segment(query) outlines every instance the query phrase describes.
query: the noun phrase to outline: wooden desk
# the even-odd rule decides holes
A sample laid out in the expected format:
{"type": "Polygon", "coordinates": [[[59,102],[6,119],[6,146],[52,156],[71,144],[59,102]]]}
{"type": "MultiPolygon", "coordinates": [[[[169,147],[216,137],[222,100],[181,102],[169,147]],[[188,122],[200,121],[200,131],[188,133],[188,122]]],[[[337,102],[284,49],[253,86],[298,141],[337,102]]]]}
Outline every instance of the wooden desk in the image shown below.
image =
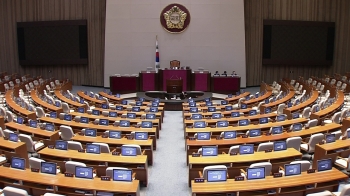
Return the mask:
{"type": "Polygon", "coordinates": [[[239,91],[240,89],[241,77],[237,76],[229,77],[211,77],[211,90],[212,92],[223,93],[234,93],[239,91]]]}
{"type": "MultiPolygon", "coordinates": [[[[212,116],[213,113],[220,113],[224,116],[226,117],[227,116],[231,117],[231,113],[234,112],[238,112],[246,114],[248,114],[251,109],[252,111],[252,108],[248,108],[246,109],[235,110],[227,111],[223,111],[207,112],[208,111],[197,112],[198,114],[202,114],[202,116],[212,116]]],[[[184,118],[189,117],[194,113],[187,112],[189,111],[183,111],[183,116],[184,118]]]]}
{"type": "Polygon", "coordinates": [[[257,97],[259,98],[254,98],[247,101],[245,101],[241,102],[248,105],[248,107],[254,104],[256,104],[265,100],[266,99],[267,99],[272,95],[272,91],[267,91],[264,95],[257,97]]]}
{"type": "Polygon", "coordinates": [[[240,155],[234,155],[232,156],[228,154],[220,154],[215,157],[195,157],[189,156],[189,187],[191,182],[195,178],[199,177],[198,172],[203,170],[204,166],[217,165],[224,165],[228,166],[228,173],[231,179],[240,175],[240,169],[245,169],[253,163],[261,162],[266,161],[271,162],[273,166],[272,173],[277,172],[279,167],[296,159],[301,157],[303,154],[293,148],[288,148],[287,150],[281,151],[275,151],[267,153],[263,152],[254,152],[254,154],[240,155]]]}
{"type": "MultiPolygon", "coordinates": [[[[80,130],[76,132],[80,132],[81,129],[88,128],[96,129],[98,131],[102,131],[113,130],[120,131],[125,134],[129,134],[134,131],[139,131],[148,132],[150,136],[151,135],[155,135],[158,139],[159,137],[159,131],[158,133],[156,127],[149,128],[145,128],[125,127],[118,127],[110,125],[106,126],[101,125],[97,125],[90,123],[80,123],[73,121],[69,121],[61,120],[56,118],[56,119],[48,117],[43,117],[39,119],[41,120],[40,121],[53,123],[57,126],[61,125],[65,125],[69,126],[73,128],[80,129],[80,130]]],[[[156,142],[156,140],[152,141],[155,142],[156,142]]]]}
{"type": "Polygon", "coordinates": [[[343,119],[342,124],[343,126],[341,128],[342,133],[345,134],[347,129],[350,128],[350,117],[343,119]]]}
{"type": "Polygon", "coordinates": [[[109,101],[113,103],[119,104],[122,102],[120,101],[124,99],[123,98],[119,98],[114,95],[110,95],[107,93],[102,91],[98,93],[100,94],[98,95],[100,95],[109,99],[109,101]]]}
{"type": "Polygon", "coordinates": [[[267,130],[268,130],[273,126],[290,126],[291,124],[298,123],[305,123],[309,120],[304,118],[303,118],[299,118],[297,119],[287,120],[279,122],[273,122],[275,123],[270,122],[265,124],[261,124],[244,126],[238,126],[220,127],[212,128],[208,127],[204,128],[190,128],[186,127],[185,130],[185,137],[188,136],[190,137],[194,135],[195,133],[200,132],[212,132],[212,135],[220,135],[221,132],[226,131],[230,131],[234,130],[238,132],[243,132],[247,131],[251,129],[261,129],[262,131],[267,130]]]}
{"type": "Polygon", "coordinates": [[[265,111],[266,108],[271,107],[271,108],[274,107],[278,106],[280,104],[285,103],[292,99],[295,95],[295,93],[294,89],[291,89],[287,95],[281,99],[277,100],[274,102],[266,104],[260,105],[262,106],[258,109],[261,111],[265,111]]]}
{"type": "Polygon", "coordinates": [[[245,92],[237,96],[234,95],[230,98],[227,97],[227,98],[224,99],[230,103],[237,103],[240,98],[245,97],[251,94],[249,93],[251,92],[245,92]]]}
{"type": "Polygon", "coordinates": [[[48,161],[57,162],[67,161],[68,160],[82,162],[94,167],[95,169],[104,171],[108,167],[124,167],[131,168],[135,169],[136,173],[136,179],[140,180],[144,184],[147,186],[148,182],[148,169],[147,156],[145,155],[131,156],[133,157],[127,156],[115,156],[111,154],[105,153],[98,154],[86,153],[82,153],[75,150],[63,150],[51,149],[47,147],[38,152],[41,159],[48,161]]]}
{"type": "Polygon", "coordinates": [[[5,95],[5,99],[8,106],[9,107],[20,115],[23,116],[28,119],[36,120],[36,113],[34,112],[29,111],[23,108],[16,104],[14,100],[13,101],[12,96],[14,92],[20,90],[16,88],[13,90],[8,90],[5,95]]]}
{"type": "MultiPolygon", "coordinates": [[[[334,160],[335,162],[337,156],[346,157],[348,157],[350,153],[350,140],[348,139],[346,140],[336,140],[335,142],[326,144],[321,144],[323,145],[316,144],[315,149],[314,156],[314,160],[326,159],[327,158],[332,158],[332,162],[334,163],[334,160]]],[[[316,168],[317,168],[317,162],[315,161],[313,161],[313,167],[316,168]]]]}
{"type": "Polygon", "coordinates": [[[22,142],[13,142],[8,140],[4,140],[4,138],[2,137],[0,137],[0,151],[13,152],[19,156],[20,157],[26,159],[26,168],[29,168],[29,162],[27,150],[26,144],[22,142]]]}
{"type": "Polygon", "coordinates": [[[72,139],[74,141],[78,141],[85,145],[87,143],[94,143],[92,142],[104,143],[108,144],[110,148],[117,147],[121,147],[122,145],[129,144],[133,144],[140,145],[141,149],[146,151],[145,152],[149,165],[153,165],[153,149],[156,150],[156,146],[153,146],[153,139],[143,140],[130,140],[125,137],[124,137],[120,139],[106,138],[102,138],[101,136],[93,137],[83,136],[79,135],[75,135],[72,139]]]}
{"type": "Polygon", "coordinates": [[[4,131],[5,127],[5,120],[3,116],[0,116],[0,126],[4,131]]]}
{"type": "Polygon", "coordinates": [[[93,98],[88,95],[85,95],[83,91],[78,91],[77,94],[79,97],[83,97],[82,98],[90,103],[94,104],[98,104],[100,105],[104,103],[106,103],[106,101],[102,99],[103,100],[96,99],[95,96],[93,98]]]}
{"type": "Polygon", "coordinates": [[[310,115],[310,119],[318,119],[319,123],[323,120],[326,116],[331,114],[338,110],[343,104],[344,102],[344,94],[343,92],[339,90],[338,93],[338,97],[336,101],[333,104],[326,108],[319,111],[320,112],[313,113],[310,115]]]}
{"type": "Polygon", "coordinates": [[[97,191],[102,191],[123,194],[128,194],[139,195],[139,180],[134,180],[129,183],[124,182],[108,181],[101,181],[98,177],[90,180],[86,179],[65,177],[61,174],[54,175],[32,172],[28,169],[24,170],[15,169],[3,167],[0,167],[0,181],[2,185],[6,185],[15,183],[17,181],[21,181],[23,185],[10,185],[20,188],[25,189],[31,195],[42,195],[45,193],[52,193],[68,195],[78,195],[74,190],[86,190],[91,191],[95,196],[97,191]],[[53,190],[45,189],[49,186],[53,186],[53,190]]]}
{"type": "Polygon", "coordinates": [[[49,131],[43,130],[39,128],[34,128],[27,126],[23,124],[22,125],[14,122],[10,122],[5,124],[8,129],[12,130],[16,130],[20,133],[29,134],[34,137],[45,139],[48,139],[52,141],[58,140],[60,138],[59,134],[59,130],[51,131],[53,132],[49,131]]]}
{"type": "Polygon", "coordinates": [[[35,103],[48,110],[57,112],[57,114],[62,113],[63,111],[62,107],[57,107],[54,105],[52,105],[40,99],[37,94],[38,92],[34,90],[33,89],[30,93],[30,95],[32,99],[35,103]]]}
{"type": "Polygon", "coordinates": [[[302,112],[302,110],[306,107],[310,106],[318,99],[319,95],[319,94],[317,90],[313,90],[312,92],[312,96],[304,102],[299,104],[300,105],[293,106],[289,108],[285,108],[283,111],[283,113],[287,115],[288,119],[292,119],[292,113],[297,112],[302,112]]]}
{"type": "Polygon", "coordinates": [[[55,90],[54,93],[56,97],[62,101],[67,103],[68,104],[72,107],[75,108],[82,107],[86,110],[87,110],[87,106],[86,104],[82,104],[74,101],[65,97],[66,96],[63,96],[60,90],[55,90]]]}
{"type": "Polygon", "coordinates": [[[286,177],[274,178],[271,176],[266,177],[266,179],[245,181],[236,181],[233,179],[229,179],[225,182],[214,182],[194,183],[194,181],[191,181],[192,187],[192,196],[208,196],[213,194],[222,196],[228,193],[235,193],[240,196],[263,195],[268,195],[266,190],[275,190],[278,195],[291,196],[303,196],[315,192],[322,192],[323,190],[336,191],[338,190],[339,180],[345,180],[349,177],[345,175],[345,174],[334,168],[332,170],[308,174],[304,172],[300,175],[286,177]],[[305,185],[313,185],[316,187],[312,189],[307,189],[305,185]]]}

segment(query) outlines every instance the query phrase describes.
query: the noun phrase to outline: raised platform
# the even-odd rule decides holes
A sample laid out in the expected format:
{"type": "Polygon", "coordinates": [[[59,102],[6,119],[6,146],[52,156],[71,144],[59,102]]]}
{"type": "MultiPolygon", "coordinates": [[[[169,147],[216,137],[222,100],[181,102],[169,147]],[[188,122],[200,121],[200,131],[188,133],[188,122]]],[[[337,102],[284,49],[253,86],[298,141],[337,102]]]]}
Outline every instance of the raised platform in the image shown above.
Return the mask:
{"type": "Polygon", "coordinates": [[[165,103],[164,108],[164,110],[169,111],[182,111],[182,103],[186,103],[190,97],[196,101],[203,101],[205,98],[212,97],[212,93],[211,92],[193,91],[187,91],[183,93],[185,94],[179,93],[181,94],[168,93],[164,91],[148,91],[146,92],[137,92],[137,97],[144,97],[147,101],[151,101],[155,98],[160,98],[161,102],[165,103]],[[172,98],[176,97],[176,99],[172,98]]]}

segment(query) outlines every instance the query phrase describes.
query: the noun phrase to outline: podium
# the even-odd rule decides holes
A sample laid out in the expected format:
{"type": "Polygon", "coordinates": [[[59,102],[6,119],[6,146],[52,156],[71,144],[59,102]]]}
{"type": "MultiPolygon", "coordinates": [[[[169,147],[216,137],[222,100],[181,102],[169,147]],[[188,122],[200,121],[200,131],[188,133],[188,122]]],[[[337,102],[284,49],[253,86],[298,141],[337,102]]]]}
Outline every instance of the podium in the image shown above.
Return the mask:
{"type": "Polygon", "coordinates": [[[183,80],[181,79],[167,79],[166,82],[166,89],[167,93],[182,93],[183,87],[183,80]]]}
{"type": "Polygon", "coordinates": [[[159,69],[159,90],[162,91],[167,91],[167,80],[176,79],[181,79],[182,83],[182,91],[190,91],[191,89],[191,70],[189,69],[177,69],[179,70],[173,69],[159,69]]]}

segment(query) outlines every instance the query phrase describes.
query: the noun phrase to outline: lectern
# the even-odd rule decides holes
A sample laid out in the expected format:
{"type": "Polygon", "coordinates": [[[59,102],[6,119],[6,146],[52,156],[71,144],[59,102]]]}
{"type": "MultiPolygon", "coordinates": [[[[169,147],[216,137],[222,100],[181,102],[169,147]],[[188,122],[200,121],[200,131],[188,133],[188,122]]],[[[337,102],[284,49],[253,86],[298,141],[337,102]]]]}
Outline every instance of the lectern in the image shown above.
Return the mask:
{"type": "Polygon", "coordinates": [[[182,79],[167,79],[166,82],[166,87],[167,93],[181,93],[183,89],[183,83],[182,79]]]}

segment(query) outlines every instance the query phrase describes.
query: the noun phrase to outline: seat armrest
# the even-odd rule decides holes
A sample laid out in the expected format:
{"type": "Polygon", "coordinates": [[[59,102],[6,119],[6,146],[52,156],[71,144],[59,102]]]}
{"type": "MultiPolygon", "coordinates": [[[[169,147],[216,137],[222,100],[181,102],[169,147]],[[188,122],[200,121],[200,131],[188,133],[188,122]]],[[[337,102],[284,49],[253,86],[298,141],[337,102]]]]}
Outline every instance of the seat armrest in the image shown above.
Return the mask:
{"type": "Polygon", "coordinates": [[[133,172],[132,177],[133,181],[134,180],[136,176],[136,172],[133,172]]]}
{"type": "Polygon", "coordinates": [[[279,166],[279,170],[285,171],[283,170],[285,169],[281,166],[279,166]]]}
{"type": "Polygon", "coordinates": [[[145,152],[145,148],[142,152],[142,156],[143,155],[147,154],[145,152]]]}
{"type": "Polygon", "coordinates": [[[201,178],[203,178],[203,174],[202,171],[198,171],[200,179],[201,178]]]}
{"type": "Polygon", "coordinates": [[[226,154],[226,152],[222,152],[222,154],[226,154]]]}
{"type": "Polygon", "coordinates": [[[240,169],[240,172],[246,175],[246,171],[245,171],[242,169],[240,169]]]}
{"type": "Polygon", "coordinates": [[[344,158],[340,156],[335,157],[338,159],[342,159],[348,162],[349,162],[349,159],[347,160],[344,158]]]}

